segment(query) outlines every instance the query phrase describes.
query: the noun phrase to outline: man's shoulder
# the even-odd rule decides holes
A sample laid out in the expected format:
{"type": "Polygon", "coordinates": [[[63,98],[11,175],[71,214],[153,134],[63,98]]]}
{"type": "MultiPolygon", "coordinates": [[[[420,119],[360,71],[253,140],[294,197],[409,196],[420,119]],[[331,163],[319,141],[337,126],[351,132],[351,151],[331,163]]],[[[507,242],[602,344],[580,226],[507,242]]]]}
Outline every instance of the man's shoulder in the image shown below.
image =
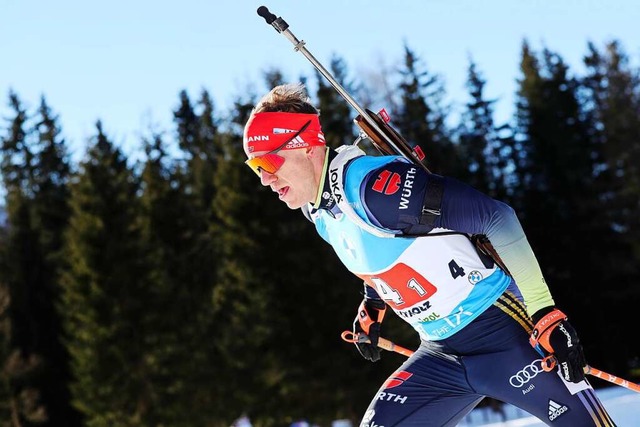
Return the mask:
{"type": "Polygon", "coordinates": [[[392,156],[380,156],[366,155],[350,160],[345,167],[344,178],[346,185],[353,186],[361,186],[366,180],[370,179],[371,175],[378,170],[386,167],[391,164],[398,164],[398,167],[402,168],[404,163],[402,157],[392,156]]]}
{"type": "Polygon", "coordinates": [[[396,156],[384,155],[386,156],[362,155],[364,156],[357,157],[351,160],[348,165],[348,169],[352,169],[352,167],[366,169],[375,169],[383,166],[389,163],[402,160],[402,157],[396,156]]]}

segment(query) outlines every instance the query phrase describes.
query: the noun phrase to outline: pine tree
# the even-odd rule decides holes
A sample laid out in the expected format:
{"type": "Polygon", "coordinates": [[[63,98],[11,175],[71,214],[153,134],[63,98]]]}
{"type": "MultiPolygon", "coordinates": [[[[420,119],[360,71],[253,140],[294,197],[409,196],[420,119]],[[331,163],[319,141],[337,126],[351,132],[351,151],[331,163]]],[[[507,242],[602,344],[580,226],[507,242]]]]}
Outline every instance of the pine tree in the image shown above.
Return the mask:
{"type": "MultiPolygon", "coordinates": [[[[523,46],[522,75],[518,97],[518,125],[516,137],[521,146],[521,162],[518,171],[526,196],[524,208],[525,220],[535,236],[544,236],[554,229],[562,236],[569,238],[565,247],[569,247],[577,236],[563,228],[573,223],[570,231],[576,230],[576,221],[583,218],[589,222],[596,198],[592,185],[594,173],[593,153],[594,147],[589,132],[590,127],[578,101],[578,81],[568,73],[568,67],[557,54],[544,48],[540,61],[525,42],[523,46]],[[582,189],[578,194],[576,188],[582,189]]],[[[570,264],[566,263],[556,271],[563,279],[576,273],[567,270],[570,264]]],[[[552,260],[561,259],[548,248],[544,252],[552,260]]]]}
{"type": "Polygon", "coordinates": [[[152,372],[149,381],[154,391],[153,407],[150,411],[157,423],[177,426],[206,425],[215,413],[212,408],[211,387],[216,381],[211,372],[215,364],[208,354],[210,331],[204,327],[209,324],[211,305],[207,290],[208,284],[194,285],[193,278],[200,274],[199,269],[207,269],[211,267],[194,265],[192,260],[199,255],[192,252],[198,248],[200,236],[192,228],[193,211],[193,196],[185,192],[182,173],[168,154],[161,136],[156,134],[143,141],[146,157],[142,176],[143,240],[150,255],[150,280],[152,284],[152,294],[146,305],[150,328],[148,334],[148,353],[153,359],[152,372]]]}
{"type": "MultiPolygon", "coordinates": [[[[594,44],[589,43],[589,54],[584,58],[588,72],[584,82],[587,92],[586,105],[591,106],[589,112],[598,126],[594,132],[598,142],[602,147],[600,173],[608,177],[608,191],[615,191],[615,197],[610,201],[616,209],[610,210],[611,220],[621,230],[628,231],[640,229],[640,222],[636,213],[640,205],[640,147],[640,118],[637,113],[640,109],[640,73],[638,69],[632,69],[627,55],[619,44],[615,41],[607,44],[604,53],[599,52],[594,44]]],[[[630,233],[631,241],[637,241],[630,233]]]]}
{"type": "Polygon", "coordinates": [[[183,190],[192,204],[191,209],[193,213],[191,227],[194,234],[198,236],[197,246],[192,248],[193,253],[193,264],[199,266],[209,265],[209,269],[198,268],[192,271],[197,272],[189,283],[193,286],[211,286],[215,275],[215,262],[212,238],[210,231],[210,223],[216,219],[211,207],[216,191],[213,181],[213,175],[217,166],[218,156],[213,140],[217,133],[217,120],[214,116],[214,108],[208,93],[204,91],[198,106],[203,110],[199,114],[194,108],[186,91],[181,91],[180,96],[180,106],[174,113],[174,120],[177,129],[178,145],[185,156],[179,172],[179,178],[183,190]]]}
{"type": "MultiPolygon", "coordinates": [[[[268,348],[274,345],[269,341],[275,310],[269,298],[271,286],[255,269],[267,252],[260,253],[261,246],[256,242],[255,228],[269,229],[267,224],[258,225],[253,217],[258,211],[263,217],[268,207],[259,205],[260,198],[254,195],[255,185],[259,185],[253,173],[243,164],[244,159],[241,136],[226,133],[220,135],[216,143],[224,154],[215,175],[215,182],[219,192],[213,203],[213,209],[218,220],[212,224],[212,231],[215,237],[218,266],[217,275],[213,289],[213,301],[214,324],[225,326],[212,328],[210,340],[212,345],[218,383],[212,388],[217,397],[215,407],[219,414],[224,414],[227,424],[246,411],[257,415],[275,384],[270,376],[273,372],[273,361],[264,355],[268,348]]],[[[264,240],[273,240],[273,236],[264,240]]]]}
{"type": "Polygon", "coordinates": [[[9,124],[7,136],[2,138],[2,159],[0,166],[2,173],[2,178],[7,194],[8,201],[11,191],[18,190],[26,191],[32,178],[32,162],[33,154],[30,150],[27,144],[27,125],[28,117],[27,112],[18,96],[15,92],[10,92],[9,97],[9,104],[14,113],[14,117],[9,124]]]}
{"type": "Polygon", "coordinates": [[[154,336],[145,304],[152,298],[153,288],[149,280],[149,260],[141,239],[140,207],[136,196],[139,185],[125,158],[104,133],[102,124],[98,121],[96,135],[72,185],[70,227],[65,247],[66,266],[61,278],[63,293],[60,311],[64,317],[65,343],[70,355],[70,364],[73,380],[70,385],[74,407],[84,416],[87,426],[130,426],[147,425],[154,420],[153,406],[155,393],[150,377],[154,371],[154,359],[147,351],[154,336]]]}
{"type": "Polygon", "coordinates": [[[69,194],[68,185],[70,167],[65,140],[61,138],[58,117],[53,114],[43,96],[38,111],[34,132],[38,136],[33,145],[34,157],[33,198],[32,215],[38,239],[38,251],[41,255],[41,260],[32,260],[32,270],[38,263],[37,270],[39,271],[37,296],[31,309],[37,329],[38,340],[36,350],[37,354],[42,355],[45,365],[39,382],[43,400],[47,413],[48,425],[79,425],[79,415],[70,407],[70,396],[67,384],[69,377],[67,362],[68,357],[60,340],[62,326],[56,308],[60,293],[58,281],[63,241],[70,213],[68,203],[69,194]]]}
{"type": "Polygon", "coordinates": [[[639,279],[640,237],[640,178],[638,165],[640,161],[640,70],[631,67],[629,58],[620,44],[614,40],[606,45],[603,53],[592,43],[588,44],[588,54],[584,57],[587,73],[583,80],[584,90],[584,104],[594,124],[592,134],[597,146],[597,166],[594,186],[599,194],[601,227],[606,227],[605,246],[597,251],[598,265],[602,267],[602,283],[606,284],[603,300],[604,310],[599,311],[594,323],[614,318],[620,327],[612,328],[612,333],[602,337],[598,348],[589,349],[594,353],[601,352],[602,365],[613,371],[624,372],[633,367],[634,359],[640,351],[638,343],[629,343],[622,332],[624,325],[634,321],[633,313],[616,311],[616,307],[631,305],[640,302],[640,292],[637,285],[639,279]],[[605,350],[620,343],[628,343],[613,353],[605,350]]]}
{"type": "Polygon", "coordinates": [[[596,316],[590,308],[593,296],[602,294],[602,284],[607,281],[619,260],[615,257],[609,258],[609,253],[619,253],[618,244],[613,237],[607,211],[602,205],[606,192],[598,178],[602,148],[594,137],[597,126],[580,102],[580,88],[578,79],[569,75],[568,68],[559,56],[545,49],[539,59],[524,43],[522,67],[524,77],[520,82],[518,106],[518,141],[522,144],[523,158],[522,167],[519,171],[524,189],[522,194],[525,228],[539,259],[557,305],[565,308],[581,335],[588,359],[596,365],[609,358],[607,349],[611,347],[603,342],[603,335],[591,332],[598,330],[599,325],[612,317],[613,313],[606,314],[610,307],[605,304],[596,316]],[[553,236],[553,244],[549,243],[548,236],[553,236]],[[599,242],[597,251],[594,247],[593,242],[599,242]]]}
{"type": "Polygon", "coordinates": [[[446,124],[448,109],[444,104],[445,89],[440,77],[432,74],[425,69],[415,52],[405,45],[403,67],[400,71],[401,79],[399,86],[399,111],[394,112],[391,125],[397,128],[400,134],[412,145],[419,144],[426,155],[427,165],[432,172],[439,173],[446,173],[454,176],[462,174],[464,169],[461,165],[457,151],[451,140],[451,134],[446,124]]]}
{"type": "MultiPolygon", "coordinates": [[[[197,114],[198,125],[197,130],[198,134],[194,145],[196,149],[191,160],[190,170],[195,179],[196,191],[201,200],[201,204],[204,210],[210,210],[212,201],[214,199],[216,190],[213,181],[214,172],[217,166],[219,154],[215,139],[218,135],[219,119],[217,118],[213,102],[208,92],[203,90],[197,105],[201,111],[197,114]]],[[[210,215],[209,220],[214,219],[210,215]]]]}
{"type": "Polygon", "coordinates": [[[214,411],[221,415],[227,425],[243,413],[248,413],[253,421],[270,425],[278,418],[278,412],[287,409],[289,403],[278,397],[278,388],[282,386],[283,370],[288,368],[276,356],[282,349],[273,338],[273,329],[280,325],[283,314],[274,303],[273,290],[282,284],[271,273],[270,257],[277,256],[271,245],[274,239],[271,226],[274,212],[273,193],[260,185],[254,173],[243,164],[245,157],[242,147],[242,130],[256,101],[237,99],[231,112],[230,125],[226,131],[219,134],[215,141],[216,147],[222,154],[214,179],[218,191],[212,207],[217,219],[211,228],[216,244],[217,272],[213,293],[214,324],[225,326],[213,328],[210,339],[213,349],[213,363],[218,381],[210,388],[215,397],[214,411]]]}
{"type": "MultiPolygon", "coordinates": [[[[317,107],[320,111],[321,115],[320,117],[326,142],[328,146],[335,148],[344,145],[351,144],[355,139],[351,108],[346,101],[320,73],[316,70],[316,77],[318,84],[316,93],[317,107]]],[[[350,94],[355,91],[354,84],[348,80],[348,71],[345,61],[341,58],[334,55],[330,64],[330,71],[335,80],[339,84],[350,94]]]]}
{"type": "MultiPolygon", "coordinates": [[[[3,279],[0,279],[0,360],[4,369],[7,359],[11,356],[11,322],[9,309],[10,303],[10,289],[3,279]]],[[[0,426],[5,427],[10,427],[11,423],[17,424],[19,423],[12,419],[12,415],[17,413],[14,410],[15,400],[13,397],[11,381],[7,371],[3,369],[3,373],[0,376],[0,421],[0,426]]],[[[7,251],[8,252],[6,230],[3,225],[0,229],[0,271],[5,272],[8,266],[5,263],[7,251]]]]}
{"type": "Polygon", "coordinates": [[[495,125],[493,116],[495,100],[489,100],[485,98],[484,90],[486,82],[472,60],[468,69],[467,86],[470,98],[462,115],[462,121],[458,130],[461,155],[463,164],[468,165],[468,170],[460,178],[476,188],[502,200],[506,199],[509,192],[509,172],[514,168],[513,151],[513,139],[508,125],[495,125]]]}
{"type": "Polygon", "coordinates": [[[41,425],[47,422],[48,416],[42,397],[39,381],[46,362],[39,353],[41,349],[39,337],[42,332],[37,319],[32,313],[38,306],[42,262],[42,253],[39,246],[39,238],[33,214],[34,170],[34,159],[33,148],[29,142],[30,133],[28,129],[29,117],[18,96],[12,92],[9,96],[9,102],[14,114],[6,136],[2,138],[2,161],[0,165],[3,183],[5,187],[8,229],[7,227],[3,247],[0,281],[8,292],[3,301],[9,317],[5,321],[6,330],[2,375],[7,390],[10,415],[12,422],[27,425],[41,425]]]}

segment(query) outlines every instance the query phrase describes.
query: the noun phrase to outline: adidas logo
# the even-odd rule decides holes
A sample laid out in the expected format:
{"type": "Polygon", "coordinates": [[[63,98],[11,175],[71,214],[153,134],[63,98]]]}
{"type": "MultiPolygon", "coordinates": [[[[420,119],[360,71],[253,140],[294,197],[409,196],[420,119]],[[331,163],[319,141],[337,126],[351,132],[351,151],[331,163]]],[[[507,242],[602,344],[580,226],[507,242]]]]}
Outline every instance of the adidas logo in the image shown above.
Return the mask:
{"type": "Polygon", "coordinates": [[[568,411],[568,407],[562,404],[560,404],[552,400],[549,400],[549,405],[548,410],[549,416],[549,420],[552,421],[567,411],[568,411]]]}

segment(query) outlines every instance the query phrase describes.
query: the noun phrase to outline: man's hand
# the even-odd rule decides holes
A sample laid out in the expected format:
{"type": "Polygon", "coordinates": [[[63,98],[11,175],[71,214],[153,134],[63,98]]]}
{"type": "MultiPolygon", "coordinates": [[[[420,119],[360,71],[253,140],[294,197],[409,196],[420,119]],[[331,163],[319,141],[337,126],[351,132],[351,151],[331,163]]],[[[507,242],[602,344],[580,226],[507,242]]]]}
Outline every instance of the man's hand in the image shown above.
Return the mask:
{"type": "Polygon", "coordinates": [[[369,337],[371,343],[362,343],[356,342],[355,344],[360,354],[366,359],[370,361],[375,362],[380,359],[381,349],[377,346],[380,334],[380,325],[384,317],[386,309],[386,305],[383,300],[365,298],[360,304],[357,315],[354,321],[353,328],[354,335],[364,333],[369,337]]]}
{"type": "Polygon", "coordinates": [[[579,339],[575,330],[568,321],[566,315],[554,307],[547,307],[540,310],[533,315],[532,319],[535,324],[530,340],[531,345],[546,356],[553,355],[557,361],[562,377],[567,381],[577,383],[585,379],[584,369],[587,365],[579,339]]]}

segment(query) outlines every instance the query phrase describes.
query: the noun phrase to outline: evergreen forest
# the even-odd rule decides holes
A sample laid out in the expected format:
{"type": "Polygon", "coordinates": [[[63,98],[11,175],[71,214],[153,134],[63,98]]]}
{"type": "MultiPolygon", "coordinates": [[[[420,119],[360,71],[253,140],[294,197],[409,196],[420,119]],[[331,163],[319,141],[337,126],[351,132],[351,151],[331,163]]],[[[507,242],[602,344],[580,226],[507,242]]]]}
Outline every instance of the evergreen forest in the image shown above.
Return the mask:
{"type": "MultiPolygon", "coordinates": [[[[5,97],[0,126],[1,195],[0,254],[0,427],[227,427],[245,413],[257,427],[286,426],[301,418],[323,427],[340,418],[357,423],[379,386],[404,358],[387,352],[377,364],[363,360],[353,345],[340,340],[341,331],[350,329],[362,296],[362,282],[347,271],[301,213],[287,209],[244,163],[241,132],[255,102],[274,85],[287,82],[279,69],[264,71],[263,92],[238,94],[229,110],[218,110],[211,91],[177,93],[171,128],[142,131],[135,161],[114,142],[109,125],[98,118],[80,160],[73,160],[65,138],[64,121],[43,95],[39,100],[25,100],[11,89],[5,97]]],[[[442,78],[427,68],[425,60],[406,44],[401,59],[383,81],[360,79],[349,72],[346,60],[334,55],[328,67],[337,81],[368,108],[387,108],[393,126],[406,140],[423,146],[430,171],[455,177],[515,207],[556,301],[578,331],[590,365],[633,381],[640,381],[640,344],[634,311],[640,307],[640,70],[620,42],[586,43],[580,73],[572,69],[559,54],[546,47],[536,50],[522,41],[513,116],[501,123],[495,119],[495,99],[487,98],[482,68],[469,59],[465,99],[456,100],[462,108],[454,118],[442,78]]],[[[299,78],[311,89],[309,95],[320,111],[327,142],[332,148],[355,140],[354,111],[319,73],[299,78]]],[[[407,348],[417,348],[418,336],[392,313],[382,326],[382,335],[407,348]]],[[[610,385],[593,378],[594,388],[610,385]]]]}

